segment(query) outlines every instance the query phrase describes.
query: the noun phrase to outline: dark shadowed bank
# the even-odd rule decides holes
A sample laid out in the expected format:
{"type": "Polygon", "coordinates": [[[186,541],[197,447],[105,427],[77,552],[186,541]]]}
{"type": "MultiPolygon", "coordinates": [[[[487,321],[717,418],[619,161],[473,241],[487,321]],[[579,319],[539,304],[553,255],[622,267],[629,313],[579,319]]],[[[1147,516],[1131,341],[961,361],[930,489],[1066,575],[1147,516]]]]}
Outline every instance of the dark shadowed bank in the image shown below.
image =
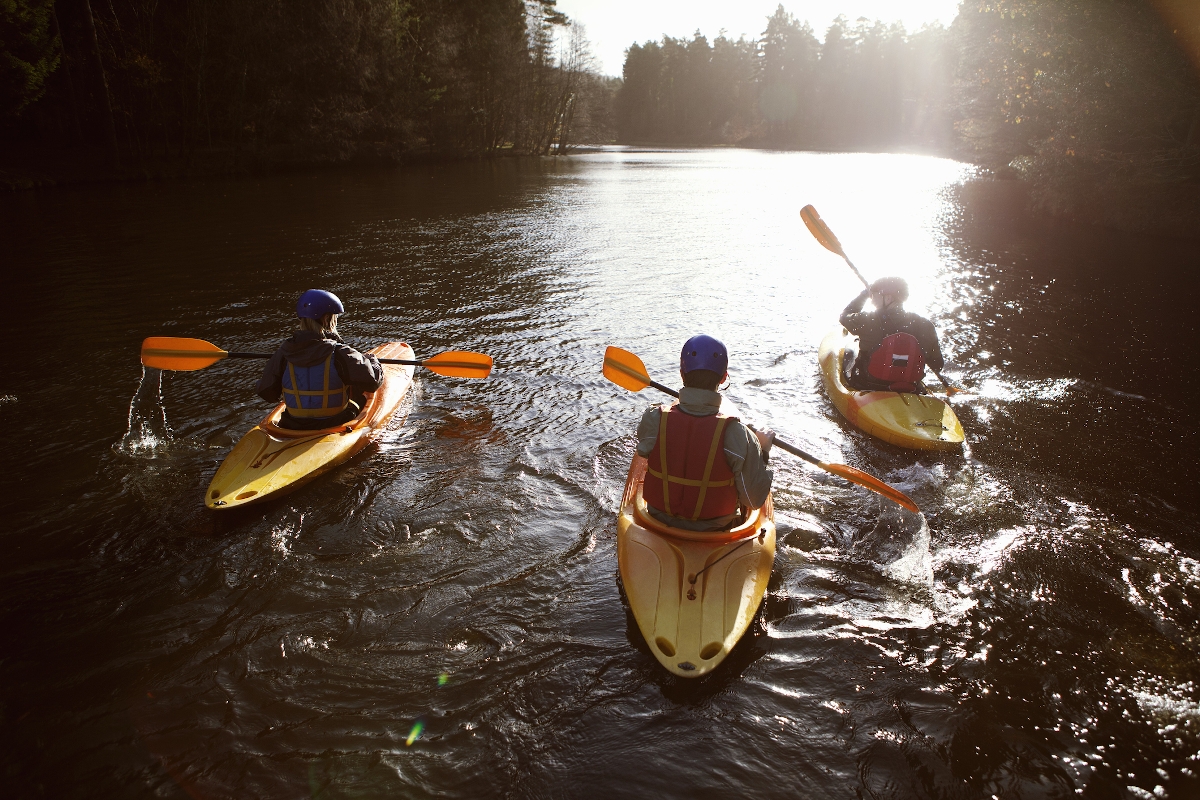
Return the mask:
{"type": "Polygon", "coordinates": [[[80,181],[265,170],[327,164],[380,163],[507,154],[539,155],[566,152],[573,143],[612,141],[611,82],[595,73],[584,32],[556,9],[554,0],[195,0],[165,4],[152,0],[5,0],[0,7],[0,186],[21,187],[80,181]]]}
{"type": "Polygon", "coordinates": [[[1153,230],[1187,236],[1200,236],[1200,83],[1197,79],[1200,49],[1200,4],[1184,0],[1004,0],[963,3],[952,29],[960,57],[956,79],[956,121],[962,156],[1019,177],[1028,187],[1033,208],[1045,214],[1131,230],[1153,230]]]}

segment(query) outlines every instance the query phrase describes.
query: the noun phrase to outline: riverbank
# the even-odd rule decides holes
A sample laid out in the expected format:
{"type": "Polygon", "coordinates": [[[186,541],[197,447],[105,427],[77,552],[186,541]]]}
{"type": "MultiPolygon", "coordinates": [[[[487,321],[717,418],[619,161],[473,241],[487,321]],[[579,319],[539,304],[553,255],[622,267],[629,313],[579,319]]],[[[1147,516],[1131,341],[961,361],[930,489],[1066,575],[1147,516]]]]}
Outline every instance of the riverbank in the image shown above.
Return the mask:
{"type": "Polygon", "coordinates": [[[288,146],[259,150],[227,146],[197,149],[182,153],[161,152],[149,158],[114,160],[108,150],[100,147],[64,148],[9,142],[0,151],[0,191],[22,191],[85,184],[132,183],[205,177],[281,174],[336,169],[388,168],[408,164],[446,163],[511,156],[511,148],[490,155],[440,151],[424,148],[399,151],[387,144],[359,146],[351,153],[317,153],[288,146]]]}
{"type": "Polygon", "coordinates": [[[1064,192],[1061,188],[1035,183],[1009,168],[996,171],[981,169],[978,175],[964,183],[961,193],[972,214],[993,213],[1009,221],[1021,216],[1029,222],[1052,226],[1062,225],[1099,227],[1122,232],[1183,239],[1200,239],[1200,191],[1187,185],[1158,185],[1114,182],[1090,192],[1064,192]]]}

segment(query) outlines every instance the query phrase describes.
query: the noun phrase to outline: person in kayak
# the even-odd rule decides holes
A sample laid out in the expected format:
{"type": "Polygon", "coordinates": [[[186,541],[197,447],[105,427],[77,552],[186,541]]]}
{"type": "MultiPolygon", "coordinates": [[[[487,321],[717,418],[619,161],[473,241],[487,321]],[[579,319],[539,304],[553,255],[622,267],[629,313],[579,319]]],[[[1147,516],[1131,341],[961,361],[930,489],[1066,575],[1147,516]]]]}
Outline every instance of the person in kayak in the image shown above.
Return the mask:
{"type": "Polygon", "coordinates": [[[336,295],[324,290],[310,289],[302,294],[297,304],[298,330],[273,353],[256,385],[256,392],[268,402],[277,403],[282,395],[286,408],[281,416],[280,427],[297,430],[316,430],[342,424],[356,418],[365,402],[364,392],[374,392],[382,385],[384,374],[382,366],[375,355],[361,353],[343,343],[337,331],[337,318],[345,309],[336,295]]]}
{"type": "Polygon", "coordinates": [[[677,403],[649,408],[643,415],[637,429],[637,452],[649,460],[643,491],[650,515],[664,524],[689,530],[712,531],[728,529],[740,521],[739,506],[743,514],[761,506],[768,498],[774,473],[766,466],[775,434],[750,430],[739,419],[719,413],[723,397],[716,389],[729,377],[727,348],[716,338],[699,334],[686,341],[681,352],[680,371],[684,384],[677,403]]]}
{"type": "Polygon", "coordinates": [[[845,329],[859,338],[858,355],[844,365],[847,384],[852,388],[862,390],[876,390],[921,391],[919,383],[926,364],[939,376],[944,363],[933,322],[903,308],[903,302],[908,298],[908,287],[903,279],[896,277],[879,278],[854,299],[842,312],[840,322],[845,329]],[[861,311],[869,297],[876,309],[872,312],[861,311]],[[911,369],[893,368],[893,364],[908,366],[911,358],[911,369]]]}

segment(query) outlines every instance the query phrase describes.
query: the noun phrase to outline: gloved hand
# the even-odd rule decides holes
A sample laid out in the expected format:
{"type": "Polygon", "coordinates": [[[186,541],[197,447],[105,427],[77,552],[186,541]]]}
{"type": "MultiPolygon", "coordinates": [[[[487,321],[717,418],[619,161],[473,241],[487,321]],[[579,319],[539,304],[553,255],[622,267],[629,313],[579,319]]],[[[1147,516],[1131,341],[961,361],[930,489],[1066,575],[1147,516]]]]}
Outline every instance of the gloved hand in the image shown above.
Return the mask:
{"type": "Polygon", "coordinates": [[[765,461],[769,461],[769,454],[775,438],[775,431],[768,429],[763,430],[755,430],[753,431],[758,439],[763,455],[765,461]]]}

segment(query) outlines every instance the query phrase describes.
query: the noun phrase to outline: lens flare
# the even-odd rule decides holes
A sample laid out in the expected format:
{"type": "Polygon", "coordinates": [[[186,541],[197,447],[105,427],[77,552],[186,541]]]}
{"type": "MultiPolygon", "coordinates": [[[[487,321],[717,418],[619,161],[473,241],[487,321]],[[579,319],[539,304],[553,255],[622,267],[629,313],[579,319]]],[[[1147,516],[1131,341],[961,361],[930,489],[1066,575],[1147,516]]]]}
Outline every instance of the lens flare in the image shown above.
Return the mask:
{"type": "Polygon", "coordinates": [[[424,720],[417,720],[413,726],[406,740],[406,746],[411,746],[419,737],[423,731],[424,727],[424,720]]]}
{"type": "Polygon", "coordinates": [[[449,681],[449,675],[446,673],[442,673],[438,676],[437,685],[440,687],[447,685],[449,681]]]}

